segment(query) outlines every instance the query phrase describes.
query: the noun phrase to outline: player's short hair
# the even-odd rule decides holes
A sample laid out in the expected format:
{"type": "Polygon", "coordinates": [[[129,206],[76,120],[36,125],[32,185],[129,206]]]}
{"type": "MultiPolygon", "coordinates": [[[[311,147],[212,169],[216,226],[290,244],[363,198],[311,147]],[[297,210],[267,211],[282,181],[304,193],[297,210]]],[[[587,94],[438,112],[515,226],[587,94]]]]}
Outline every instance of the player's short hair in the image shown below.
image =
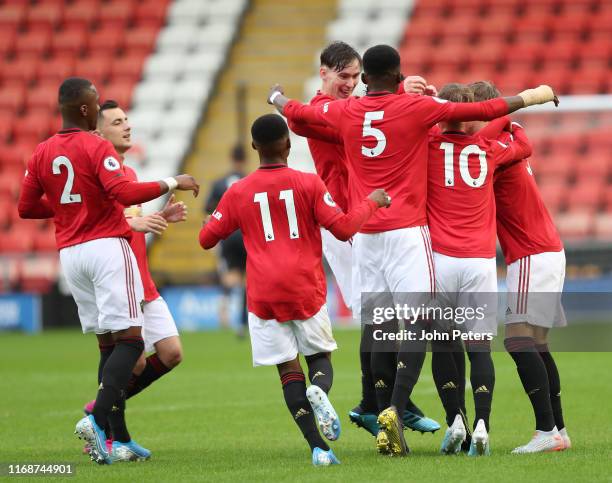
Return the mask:
{"type": "Polygon", "coordinates": [[[396,49],[388,45],[377,45],[370,48],[364,53],[363,60],[363,67],[366,75],[376,77],[380,77],[393,74],[399,70],[400,66],[400,56],[396,49]]]}
{"type": "Polygon", "coordinates": [[[58,102],[60,105],[73,104],[80,101],[85,90],[91,89],[93,85],[92,82],[84,78],[76,77],[69,77],[62,82],[59,88],[58,95],[58,102]]]}
{"type": "Polygon", "coordinates": [[[324,48],[320,56],[320,64],[330,68],[337,72],[341,71],[354,61],[356,58],[361,68],[362,64],[362,59],[358,52],[352,47],[346,43],[341,41],[334,41],[324,48]]]}
{"type": "Polygon", "coordinates": [[[281,116],[274,114],[266,114],[256,119],[252,125],[251,130],[252,139],[258,145],[263,146],[271,144],[284,138],[289,136],[289,131],[286,123],[281,116]]]}
{"type": "Polygon", "coordinates": [[[501,94],[493,82],[484,80],[475,82],[468,84],[474,93],[474,97],[476,101],[483,101],[492,99],[500,97],[501,94]]]}
{"type": "Polygon", "coordinates": [[[463,103],[470,102],[474,102],[474,93],[470,87],[466,85],[458,83],[449,83],[442,87],[442,88],[439,92],[437,97],[453,102],[458,102],[463,103]]]}
{"type": "Polygon", "coordinates": [[[118,108],[120,107],[118,102],[114,100],[110,99],[109,99],[105,101],[100,105],[99,113],[98,114],[101,119],[103,116],[103,112],[107,110],[118,108]]]}

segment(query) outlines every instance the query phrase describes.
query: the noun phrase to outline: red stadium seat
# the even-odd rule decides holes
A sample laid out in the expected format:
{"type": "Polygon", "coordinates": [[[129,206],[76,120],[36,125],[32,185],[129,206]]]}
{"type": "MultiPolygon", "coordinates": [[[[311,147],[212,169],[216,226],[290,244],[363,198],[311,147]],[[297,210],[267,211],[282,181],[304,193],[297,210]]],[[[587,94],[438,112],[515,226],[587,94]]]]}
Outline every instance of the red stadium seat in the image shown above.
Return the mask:
{"type": "Polygon", "coordinates": [[[58,85],[47,83],[38,86],[27,91],[26,104],[27,110],[35,109],[42,110],[46,110],[49,112],[53,112],[57,109],[58,101],[58,85]]]}
{"type": "Polygon", "coordinates": [[[582,67],[589,67],[597,69],[603,69],[607,67],[609,62],[612,57],[612,47],[609,41],[605,42],[591,40],[591,41],[581,45],[578,52],[582,67]]]}
{"type": "Polygon", "coordinates": [[[0,231],[3,231],[12,221],[12,215],[11,211],[15,205],[15,201],[11,198],[5,197],[0,197],[0,231]]]}
{"type": "Polygon", "coordinates": [[[430,52],[431,46],[425,46],[425,44],[417,41],[412,41],[404,46],[401,52],[402,66],[402,72],[406,75],[424,73],[426,69],[428,69],[431,62],[431,57],[430,52]]]}
{"type": "Polygon", "coordinates": [[[13,123],[14,117],[9,113],[4,111],[0,111],[0,143],[5,143],[11,138],[13,129],[13,123]]]}
{"type": "MultiPolygon", "coordinates": [[[[5,153],[9,147],[0,145],[0,178],[3,182],[0,185],[0,199],[6,200],[7,199],[13,200],[11,204],[16,208],[15,201],[18,195],[25,170],[25,165],[20,165],[18,171],[15,166],[5,162],[6,158],[5,153]]],[[[10,215],[10,219],[13,220],[13,214],[11,211],[10,215]]]]}
{"type": "Polygon", "coordinates": [[[158,33],[158,29],[148,28],[143,27],[141,28],[135,28],[126,32],[125,39],[125,47],[128,52],[138,52],[142,55],[148,55],[154,47],[158,33]]]}
{"type": "Polygon", "coordinates": [[[600,180],[586,179],[582,178],[581,182],[572,187],[568,196],[568,207],[573,211],[584,211],[592,213],[598,210],[603,201],[603,190],[604,188],[600,180]]]}
{"type": "Polygon", "coordinates": [[[87,57],[77,62],[75,68],[76,75],[89,79],[99,88],[108,80],[110,74],[110,70],[113,59],[109,52],[103,55],[87,57]]]}
{"type": "Polygon", "coordinates": [[[12,26],[18,26],[22,23],[25,18],[27,6],[23,5],[16,5],[6,5],[0,6],[0,30],[12,26]]]}
{"type": "Polygon", "coordinates": [[[592,233],[594,219],[592,213],[584,212],[570,212],[566,213],[558,214],[555,221],[558,230],[562,238],[567,239],[571,239],[584,238],[592,233]]]}
{"type": "Polygon", "coordinates": [[[502,52],[503,54],[503,46],[502,42],[491,41],[489,42],[482,42],[467,50],[467,58],[471,68],[481,67],[485,66],[490,68],[495,67],[503,61],[502,52]]]}
{"type": "Polygon", "coordinates": [[[165,22],[168,5],[168,1],[162,0],[147,0],[138,3],[134,11],[134,20],[136,25],[141,26],[146,26],[158,28],[165,22]]]}
{"type": "Polygon", "coordinates": [[[40,83],[55,85],[56,89],[57,89],[62,81],[75,73],[74,68],[75,58],[67,53],[62,55],[41,60],[37,65],[37,76],[40,83]]]}
{"type": "Polygon", "coordinates": [[[10,111],[14,113],[19,112],[23,108],[25,97],[25,89],[22,84],[19,86],[5,86],[0,89],[0,110],[5,110],[10,111]]]}
{"type": "Polygon", "coordinates": [[[2,76],[5,80],[5,84],[9,84],[14,85],[18,83],[24,85],[28,85],[34,82],[36,78],[38,58],[34,57],[27,57],[17,58],[2,65],[2,76]]]}
{"type": "Polygon", "coordinates": [[[53,35],[51,48],[55,56],[68,54],[74,56],[79,55],[84,49],[86,45],[87,31],[84,27],[74,27],[68,30],[64,30],[53,35]]]}
{"type": "Polygon", "coordinates": [[[26,253],[32,250],[33,246],[33,232],[37,228],[33,223],[31,229],[23,225],[13,226],[7,231],[0,232],[0,253],[26,253]]]}
{"type": "Polygon", "coordinates": [[[18,36],[16,27],[11,25],[5,26],[0,26],[0,59],[12,53],[14,49],[16,42],[17,36],[18,36]]]}
{"type": "Polygon", "coordinates": [[[47,229],[36,232],[34,242],[34,249],[39,252],[57,252],[57,245],[55,235],[55,230],[51,224],[47,229]]]}
{"type": "Polygon", "coordinates": [[[102,24],[109,25],[121,23],[125,24],[130,22],[134,11],[134,3],[129,0],[120,0],[104,4],[102,8],[100,9],[99,20],[102,24]]]}
{"type": "Polygon", "coordinates": [[[98,2],[77,2],[66,6],[64,13],[64,23],[65,27],[71,29],[75,27],[83,27],[87,28],[97,20],[100,8],[98,2]]]}
{"type": "Polygon", "coordinates": [[[141,76],[146,55],[138,53],[136,55],[130,54],[124,56],[113,61],[111,65],[111,77],[113,81],[117,81],[120,79],[124,81],[136,82],[141,76]]]}
{"type": "Polygon", "coordinates": [[[30,7],[26,16],[26,22],[30,30],[35,30],[41,27],[56,28],[61,23],[63,16],[63,4],[58,4],[41,3],[30,7]]]}
{"type": "Polygon", "coordinates": [[[45,28],[38,28],[36,29],[32,29],[24,33],[20,33],[15,48],[15,50],[18,55],[27,54],[33,54],[39,56],[44,55],[49,49],[51,37],[51,31],[45,28]]]}
{"type": "Polygon", "coordinates": [[[536,153],[539,157],[531,162],[535,172],[539,179],[544,179],[548,180],[553,179],[566,179],[571,176],[575,169],[574,165],[575,163],[576,157],[570,153],[564,155],[544,156],[536,150],[536,153]]]}
{"type": "Polygon", "coordinates": [[[551,25],[554,21],[554,17],[545,15],[541,16],[533,16],[519,17],[512,24],[515,39],[524,39],[528,38],[540,41],[546,39],[547,35],[549,34],[551,25]]]}
{"type": "Polygon", "coordinates": [[[440,66],[445,67],[450,66],[454,66],[458,67],[466,64],[468,57],[468,50],[462,42],[452,41],[450,43],[446,42],[432,49],[429,53],[434,66],[440,66]]]}
{"type": "Polygon", "coordinates": [[[128,109],[131,103],[131,100],[134,89],[135,83],[128,81],[120,81],[116,82],[112,82],[105,86],[100,94],[102,100],[112,99],[118,102],[124,109],[128,109]]]}
{"type": "Polygon", "coordinates": [[[21,141],[27,140],[33,144],[41,142],[49,136],[50,130],[50,115],[40,115],[38,112],[33,114],[27,114],[15,120],[15,138],[21,141]]]}
{"type": "Polygon", "coordinates": [[[505,52],[503,57],[507,70],[520,69],[529,69],[533,68],[534,64],[542,59],[545,53],[545,49],[541,43],[531,43],[527,44],[509,45],[505,48],[505,52]]]}
{"type": "Polygon", "coordinates": [[[110,26],[96,30],[90,33],[88,37],[87,55],[91,58],[102,56],[113,56],[124,47],[124,42],[125,32],[123,28],[114,26],[110,26]]]}

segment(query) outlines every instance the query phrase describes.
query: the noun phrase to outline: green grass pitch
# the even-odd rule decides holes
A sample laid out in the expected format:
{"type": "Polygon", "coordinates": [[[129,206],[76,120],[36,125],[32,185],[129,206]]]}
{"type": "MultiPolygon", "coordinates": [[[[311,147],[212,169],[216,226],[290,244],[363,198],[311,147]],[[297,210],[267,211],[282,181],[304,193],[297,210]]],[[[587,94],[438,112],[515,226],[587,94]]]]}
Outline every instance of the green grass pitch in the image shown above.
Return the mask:
{"type": "MultiPolygon", "coordinates": [[[[312,468],[308,448],[284,405],[279,379],[274,368],[251,368],[249,341],[238,341],[230,332],[183,334],[185,357],[183,365],[128,402],[128,420],[133,438],[154,452],[150,462],[97,466],[81,453],[82,443],[72,434],[84,403],[96,394],[97,345],[94,337],[71,331],[55,331],[33,336],[0,334],[0,462],[68,462],[76,465],[76,476],[67,481],[352,481],[554,481],[612,481],[611,353],[557,353],[557,360],[562,379],[565,418],[575,447],[562,453],[521,456],[509,455],[514,447],[527,442],[533,433],[533,416],[509,355],[495,352],[497,378],[491,425],[492,457],[478,459],[437,454],[443,434],[405,433],[412,452],[408,458],[394,459],[376,454],[373,437],[349,423],[347,413],[359,400],[358,331],[336,331],[340,349],[334,354],[335,378],[331,398],[342,420],[342,436],[332,447],[343,464],[337,467],[312,468]]],[[[430,416],[442,422],[444,416],[433,385],[428,359],[413,398],[430,416]]]]}

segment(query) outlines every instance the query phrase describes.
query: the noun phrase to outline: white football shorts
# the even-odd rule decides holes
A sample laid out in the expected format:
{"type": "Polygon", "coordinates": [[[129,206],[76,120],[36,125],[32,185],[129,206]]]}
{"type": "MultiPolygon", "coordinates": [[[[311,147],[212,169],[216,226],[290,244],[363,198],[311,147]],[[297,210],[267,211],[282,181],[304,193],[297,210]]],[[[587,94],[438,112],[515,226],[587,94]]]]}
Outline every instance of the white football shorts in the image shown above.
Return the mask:
{"type": "Polygon", "coordinates": [[[300,354],[307,356],[325,352],[331,352],[338,348],[333,336],[331,324],[326,305],[323,305],[317,314],[307,320],[294,320],[281,323],[274,319],[270,320],[261,319],[253,313],[248,313],[249,330],[252,348],[253,366],[270,366],[293,360],[300,354]]]}
{"type": "Polygon", "coordinates": [[[548,328],[566,326],[567,322],[561,300],[565,276],[565,269],[566,263],[565,254],[563,250],[557,252],[545,252],[524,257],[515,261],[508,266],[506,279],[507,285],[508,306],[506,312],[506,324],[527,322],[532,325],[548,328]]]}
{"type": "Polygon", "coordinates": [[[60,262],[69,287],[76,302],[83,333],[93,332],[97,334],[124,330],[132,326],[142,326],[143,322],[142,306],[144,299],[144,292],[137,263],[128,241],[122,238],[102,238],[60,249],[60,262]]]}
{"type": "Polygon", "coordinates": [[[434,257],[436,280],[436,298],[440,306],[444,308],[450,307],[454,312],[454,327],[464,331],[479,334],[489,334],[493,336],[497,334],[497,274],[495,258],[460,258],[434,252],[434,257]]]}
{"type": "Polygon", "coordinates": [[[179,335],[174,319],[164,299],[161,296],[154,300],[144,304],[144,320],[142,332],[145,345],[145,352],[151,352],[155,350],[154,344],[166,338],[179,335]]]}
{"type": "MultiPolygon", "coordinates": [[[[416,226],[372,234],[358,233],[354,236],[352,257],[353,273],[357,280],[352,287],[360,286],[360,291],[353,296],[359,299],[362,311],[366,306],[368,315],[374,308],[391,306],[395,304],[408,305],[417,307],[430,301],[435,289],[434,263],[428,226],[416,226]]],[[[370,316],[362,313],[362,323],[373,324],[370,316]]]]}
{"type": "Polygon", "coordinates": [[[353,290],[353,284],[354,282],[352,274],[352,246],[351,242],[338,240],[328,230],[321,228],[323,253],[327,262],[330,267],[335,278],[343,298],[345,305],[355,313],[355,307],[359,311],[360,301],[360,297],[353,298],[353,293],[360,293],[360,290],[353,290]]]}

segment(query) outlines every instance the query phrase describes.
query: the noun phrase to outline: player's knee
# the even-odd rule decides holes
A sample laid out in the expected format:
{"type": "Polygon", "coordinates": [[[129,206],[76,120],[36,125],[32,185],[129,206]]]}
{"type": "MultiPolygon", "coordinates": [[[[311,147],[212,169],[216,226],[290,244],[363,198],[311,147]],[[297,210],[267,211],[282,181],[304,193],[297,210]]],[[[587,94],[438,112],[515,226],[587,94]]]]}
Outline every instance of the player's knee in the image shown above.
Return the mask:
{"type": "Polygon", "coordinates": [[[515,324],[510,324],[506,325],[505,330],[505,338],[522,337],[527,337],[534,338],[534,334],[533,327],[526,323],[519,323],[515,324]]]}
{"type": "Polygon", "coordinates": [[[171,369],[177,366],[181,363],[183,359],[183,354],[182,349],[179,344],[168,347],[162,350],[158,350],[157,354],[159,358],[165,366],[171,369]]]}

